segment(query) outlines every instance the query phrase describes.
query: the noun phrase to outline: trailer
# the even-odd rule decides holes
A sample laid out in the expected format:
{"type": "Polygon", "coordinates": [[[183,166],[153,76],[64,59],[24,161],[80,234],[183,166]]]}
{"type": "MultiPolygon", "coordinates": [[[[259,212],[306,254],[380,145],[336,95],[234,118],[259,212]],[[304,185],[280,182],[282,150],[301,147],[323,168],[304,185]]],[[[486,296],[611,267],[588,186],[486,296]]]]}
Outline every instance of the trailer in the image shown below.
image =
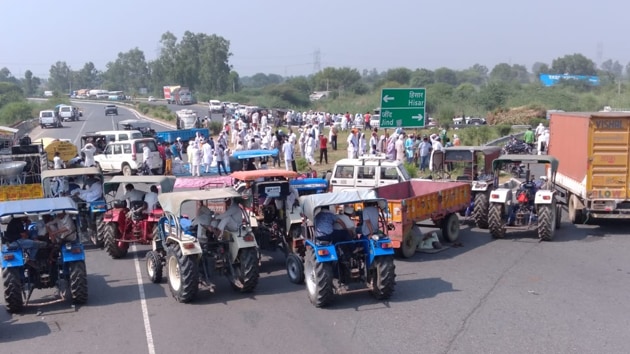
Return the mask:
{"type": "Polygon", "coordinates": [[[164,98],[168,104],[170,104],[174,103],[172,96],[172,92],[175,90],[180,88],[182,86],[164,86],[163,88],[163,92],[164,98]]]}
{"type": "Polygon", "coordinates": [[[421,222],[431,221],[433,227],[441,228],[443,240],[450,242],[455,242],[459,235],[460,222],[457,214],[469,206],[471,199],[471,184],[461,182],[427,181],[411,180],[403,182],[379,187],[374,189],[378,197],[388,199],[389,218],[393,224],[394,228],[389,234],[394,247],[400,255],[406,258],[410,257],[416,252],[420,239],[415,235],[420,232],[418,228],[421,222]]]}
{"type": "Polygon", "coordinates": [[[630,112],[605,112],[585,113],[553,112],[550,116],[550,132],[548,153],[561,161],[556,177],[556,187],[559,203],[567,204],[570,221],[575,224],[582,224],[594,219],[630,219],[630,112]]]}

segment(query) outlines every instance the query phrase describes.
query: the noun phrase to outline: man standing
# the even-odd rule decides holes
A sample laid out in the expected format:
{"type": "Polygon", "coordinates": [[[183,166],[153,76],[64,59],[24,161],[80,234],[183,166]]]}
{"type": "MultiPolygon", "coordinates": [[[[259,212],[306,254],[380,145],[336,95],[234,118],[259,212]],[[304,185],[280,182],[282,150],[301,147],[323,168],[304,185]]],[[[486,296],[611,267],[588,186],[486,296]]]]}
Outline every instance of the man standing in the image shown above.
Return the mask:
{"type": "Polygon", "coordinates": [[[158,143],[157,147],[162,163],[163,168],[167,167],[166,166],[166,154],[165,149],[166,151],[165,143],[158,143]]]}
{"type": "Polygon", "coordinates": [[[358,133],[356,129],[352,129],[351,134],[349,134],[347,140],[348,146],[347,151],[348,149],[348,158],[350,159],[357,158],[358,149],[359,149],[358,133]]]}
{"type": "Polygon", "coordinates": [[[284,155],[285,163],[285,167],[287,171],[292,170],[292,166],[293,154],[293,147],[291,143],[290,143],[288,139],[286,139],[286,140],[282,146],[282,150],[284,155]]]}
{"type": "Polygon", "coordinates": [[[54,169],[56,170],[65,168],[64,163],[60,156],[60,154],[58,151],[54,153],[53,164],[54,162],[54,169]]]}
{"type": "Polygon", "coordinates": [[[429,160],[432,148],[432,144],[428,141],[428,138],[425,134],[422,141],[419,146],[420,168],[420,169],[423,173],[429,166],[429,160]]]}
{"type": "Polygon", "coordinates": [[[534,148],[534,144],[535,138],[534,132],[533,132],[531,127],[529,127],[527,131],[524,134],[523,138],[524,142],[528,144],[532,149],[534,148]]]}
{"type": "Polygon", "coordinates": [[[165,157],[164,174],[165,175],[171,175],[172,173],[172,165],[173,153],[171,148],[171,144],[168,142],[164,142],[165,157]]]}
{"type": "Polygon", "coordinates": [[[320,133],[319,136],[320,159],[320,164],[322,164],[322,161],[325,160],[325,163],[328,164],[327,148],[328,140],[324,134],[320,133]]]}
{"type": "Polygon", "coordinates": [[[85,167],[91,167],[95,165],[94,156],[96,152],[96,148],[95,147],[92,143],[90,138],[87,143],[81,150],[84,154],[85,155],[84,164],[85,167]]]}
{"type": "Polygon", "coordinates": [[[225,148],[223,144],[218,144],[218,148],[217,146],[215,157],[216,156],[218,174],[221,176],[222,175],[221,171],[221,167],[227,176],[228,174],[224,159],[225,152],[225,148]]]}
{"type": "Polygon", "coordinates": [[[149,174],[151,174],[152,165],[151,164],[151,149],[146,145],[148,144],[144,143],[142,148],[143,154],[143,162],[147,171],[145,171],[149,174]]]}
{"type": "Polygon", "coordinates": [[[337,149],[337,139],[338,129],[334,121],[331,125],[330,130],[330,140],[332,148],[335,152],[337,149]]]}
{"type": "Polygon", "coordinates": [[[369,112],[366,112],[366,114],[364,116],[365,129],[367,130],[371,129],[371,116],[369,112]]]}

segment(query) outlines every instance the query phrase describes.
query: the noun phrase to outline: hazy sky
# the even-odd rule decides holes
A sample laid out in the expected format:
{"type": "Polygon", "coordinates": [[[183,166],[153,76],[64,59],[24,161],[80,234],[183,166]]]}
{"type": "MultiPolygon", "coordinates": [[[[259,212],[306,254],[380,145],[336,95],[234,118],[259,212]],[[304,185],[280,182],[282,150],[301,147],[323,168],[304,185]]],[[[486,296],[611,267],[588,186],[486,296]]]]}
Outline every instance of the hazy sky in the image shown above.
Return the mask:
{"type": "Polygon", "coordinates": [[[506,1],[502,0],[384,0],[319,0],[315,1],[283,0],[174,1],[124,0],[91,1],[81,0],[23,0],[14,2],[2,1],[1,21],[4,32],[0,41],[0,67],[8,67],[15,76],[22,77],[25,70],[30,69],[36,76],[47,77],[51,65],[58,61],[66,61],[75,71],[91,60],[99,70],[104,70],[107,62],[115,60],[117,54],[139,46],[149,61],[155,59],[158,53],[160,35],[171,30],[179,39],[186,30],[198,33],[217,34],[230,41],[232,55],[230,62],[241,77],[260,72],[287,75],[311,74],[314,70],[315,52],[319,49],[321,68],[328,66],[384,70],[395,67],[435,69],[442,66],[457,69],[464,69],[478,63],[491,67],[502,62],[525,65],[530,70],[533,63],[539,61],[549,63],[555,58],[568,54],[581,53],[598,63],[609,58],[620,61],[624,67],[630,60],[630,51],[626,41],[627,28],[622,17],[630,11],[630,4],[619,0],[600,0],[596,2],[557,0],[506,1]]]}

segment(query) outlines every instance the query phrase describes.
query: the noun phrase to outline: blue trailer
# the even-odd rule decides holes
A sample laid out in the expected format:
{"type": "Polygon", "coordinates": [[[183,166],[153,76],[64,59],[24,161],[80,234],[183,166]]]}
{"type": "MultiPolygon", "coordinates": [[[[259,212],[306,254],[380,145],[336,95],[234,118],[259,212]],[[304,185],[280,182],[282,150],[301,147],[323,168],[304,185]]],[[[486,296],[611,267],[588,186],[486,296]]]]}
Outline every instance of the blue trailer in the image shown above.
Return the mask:
{"type": "Polygon", "coordinates": [[[192,128],[190,129],[178,130],[164,131],[160,132],[156,132],[155,137],[159,143],[166,142],[174,142],[179,137],[185,144],[191,139],[195,138],[197,132],[201,133],[207,139],[210,135],[209,129],[205,128],[192,128]]]}

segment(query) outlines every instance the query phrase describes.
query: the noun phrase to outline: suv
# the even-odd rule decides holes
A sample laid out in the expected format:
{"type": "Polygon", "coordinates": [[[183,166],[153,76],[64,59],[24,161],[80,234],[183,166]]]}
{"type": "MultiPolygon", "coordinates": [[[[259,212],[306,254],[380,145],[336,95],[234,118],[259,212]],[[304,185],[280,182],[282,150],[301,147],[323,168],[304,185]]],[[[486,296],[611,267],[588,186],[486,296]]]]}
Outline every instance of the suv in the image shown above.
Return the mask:
{"type": "Polygon", "coordinates": [[[336,192],[346,189],[368,189],[410,180],[410,176],[404,166],[402,162],[388,160],[384,157],[379,157],[371,156],[357,159],[342,159],[337,161],[333,169],[330,181],[330,187],[332,192],[336,192]]]}
{"type": "Polygon", "coordinates": [[[112,115],[116,115],[117,117],[118,113],[117,106],[115,105],[106,105],[105,108],[105,115],[107,116],[112,115]]]}
{"type": "Polygon", "coordinates": [[[75,111],[72,106],[68,106],[64,105],[59,107],[59,117],[64,121],[75,121],[76,119],[75,115],[75,111]]]}
{"type": "Polygon", "coordinates": [[[53,110],[44,110],[39,112],[39,123],[41,128],[53,127],[57,128],[61,128],[62,126],[61,119],[57,116],[53,110]]]}
{"type": "Polygon", "coordinates": [[[156,141],[150,138],[136,139],[114,142],[109,143],[102,154],[94,156],[95,164],[104,172],[122,172],[122,174],[128,176],[136,173],[143,163],[143,144],[147,144],[151,151],[150,157],[151,161],[152,172],[155,173],[162,171],[162,160],[158,151],[156,141]]]}

